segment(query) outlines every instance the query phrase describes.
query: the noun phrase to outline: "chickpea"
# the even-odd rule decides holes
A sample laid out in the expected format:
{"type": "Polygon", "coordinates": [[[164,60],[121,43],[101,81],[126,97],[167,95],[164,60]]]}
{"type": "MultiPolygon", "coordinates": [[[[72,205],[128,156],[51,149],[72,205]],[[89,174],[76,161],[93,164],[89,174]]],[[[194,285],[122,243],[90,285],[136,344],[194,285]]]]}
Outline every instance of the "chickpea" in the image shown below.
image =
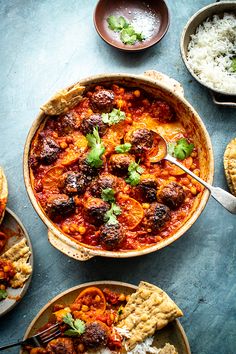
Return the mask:
{"type": "Polygon", "coordinates": [[[6,289],[5,285],[1,284],[0,285],[0,290],[5,290],[6,289]]]}
{"type": "Polygon", "coordinates": [[[140,97],[140,90],[135,90],[133,93],[135,97],[138,97],[136,98],[140,97]]]}
{"type": "Polygon", "coordinates": [[[126,299],[125,297],[126,302],[128,302],[130,298],[130,295],[126,295],[126,299]]]}
{"type": "Polygon", "coordinates": [[[110,318],[113,323],[115,318],[114,314],[110,314],[110,318]]]}
{"type": "Polygon", "coordinates": [[[148,203],[143,203],[142,206],[144,209],[148,209],[150,206],[150,204],[148,203]]]}
{"type": "Polygon", "coordinates": [[[6,273],[10,271],[10,267],[8,266],[4,266],[3,269],[4,272],[6,273]]]}
{"type": "Polygon", "coordinates": [[[58,138],[58,133],[54,131],[52,134],[52,135],[54,138],[58,138]]]}
{"type": "Polygon", "coordinates": [[[124,293],[120,294],[119,299],[119,301],[125,301],[126,298],[124,294],[122,294],[124,293]]]}
{"type": "Polygon", "coordinates": [[[69,145],[65,142],[62,142],[61,141],[60,146],[62,149],[66,149],[68,146],[69,145]]]}
{"type": "Polygon", "coordinates": [[[172,176],[170,176],[169,179],[171,181],[176,181],[176,177],[172,176]]]}
{"type": "Polygon", "coordinates": [[[67,225],[63,225],[62,228],[63,232],[68,233],[70,232],[69,227],[67,225]]]}
{"type": "Polygon", "coordinates": [[[95,302],[100,302],[101,298],[99,295],[96,295],[95,300],[95,302]]]}
{"type": "Polygon", "coordinates": [[[77,348],[79,352],[84,352],[85,349],[83,344],[81,343],[80,343],[77,348]]]}
{"type": "Polygon", "coordinates": [[[83,226],[79,226],[78,230],[81,235],[82,235],[86,232],[86,228],[83,226]]]}
{"type": "Polygon", "coordinates": [[[193,195],[196,195],[197,193],[197,191],[195,187],[193,185],[193,188],[192,186],[190,190],[193,195]]]}
{"type": "Polygon", "coordinates": [[[87,305],[82,305],[81,311],[82,310],[84,312],[88,312],[89,308],[87,305]]]}

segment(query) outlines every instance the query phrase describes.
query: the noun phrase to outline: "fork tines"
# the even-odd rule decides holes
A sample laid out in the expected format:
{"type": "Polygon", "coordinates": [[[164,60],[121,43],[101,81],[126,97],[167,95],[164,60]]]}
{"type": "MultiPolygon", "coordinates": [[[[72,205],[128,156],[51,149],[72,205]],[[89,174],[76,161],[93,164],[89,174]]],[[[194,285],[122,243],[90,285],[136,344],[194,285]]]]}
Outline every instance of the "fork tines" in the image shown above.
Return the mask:
{"type": "Polygon", "coordinates": [[[61,331],[59,327],[59,325],[58,323],[48,328],[44,331],[39,334],[40,338],[41,341],[45,344],[52,340],[60,336],[61,335],[61,331]]]}

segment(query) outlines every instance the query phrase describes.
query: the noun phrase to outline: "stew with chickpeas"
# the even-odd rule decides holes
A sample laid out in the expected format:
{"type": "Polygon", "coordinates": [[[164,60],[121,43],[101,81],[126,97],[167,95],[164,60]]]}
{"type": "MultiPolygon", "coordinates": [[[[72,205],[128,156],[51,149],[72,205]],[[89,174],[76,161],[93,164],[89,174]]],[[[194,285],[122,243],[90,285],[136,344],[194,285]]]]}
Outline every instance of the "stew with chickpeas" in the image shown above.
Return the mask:
{"type": "Polygon", "coordinates": [[[78,105],[64,114],[57,116],[49,116],[37,131],[32,142],[29,161],[33,190],[38,202],[48,217],[63,233],[77,242],[91,247],[113,251],[138,250],[155,244],[169,237],[182,226],[191,210],[197,195],[203,189],[198,183],[176,166],[164,160],[155,163],[155,157],[158,153],[158,132],[166,139],[170,150],[184,165],[198,175],[200,174],[197,151],[192,142],[192,132],[184,128],[173,109],[168,103],[141,90],[112,85],[107,87],[98,86],[86,93],[78,105]]]}

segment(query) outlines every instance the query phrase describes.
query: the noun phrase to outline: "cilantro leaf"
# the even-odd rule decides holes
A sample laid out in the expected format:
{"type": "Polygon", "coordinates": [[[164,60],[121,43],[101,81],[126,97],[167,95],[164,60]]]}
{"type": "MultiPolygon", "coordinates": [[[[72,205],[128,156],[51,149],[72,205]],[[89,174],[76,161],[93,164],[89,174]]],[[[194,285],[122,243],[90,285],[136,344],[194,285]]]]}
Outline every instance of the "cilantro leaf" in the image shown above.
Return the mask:
{"type": "Polygon", "coordinates": [[[137,40],[140,41],[144,40],[145,38],[142,33],[136,32],[132,25],[130,25],[126,28],[123,28],[121,32],[120,33],[120,37],[121,41],[125,44],[128,44],[133,45],[137,40]]]}
{"type": "Polygon", "coordinates": [[[0,290],[0,301],[6,299],[8,295],[7,291],[5,290],[0,290]]]}
{"type": "Polygon", "coordinates": [[[72,336],[78,336],[84,333],[85,331],[85,322],[79,319],[74,320],[71,314],[72,313],[67,313],[63,318],[63,322],[69,326],[70,328],[64,332],[65,335],[72,336]]]}
{"type": "Polygon", "coordinates": [[[129,143],[126,143],[119,145],[115,147],[115,151],[118,153],[124,153],[128,152],[131,148],[132,145],[129,143]]]}
{"type": "Polygon", "coordinates": [[[175,143],[172,143],[174,142],[168,144],[168,152],[173,156],[180,160],[184,160],[186,158],[190,156],[194,148],[194,144],[190,143],[190,145],[187,140],[188,139],[182,138],[175,143]]]}
{"type": "Polygon", "coordinates": [[[104,220],[107,224],[111,224],[114,225],[118,223],[118,221],[116,217],[117,216],[121,214],[121,208],[113,202],[111,205],[111,208],[105,213],[104,220]]]}
{"type": "Polygon", "coordinates": [[[126,182],[130,184],[132,186],[136,186],[140,181],[140,176],[144,171],[142,167],[137,163],[135,162],[131,162],[128,168],[128,176],[129,176],[126,180],[126,182]]]}
{"type": "Polygon", "coordinates": [[[236,72],[236,58],[235,56],[232,60],[231,64],[231,68],[233,72],[236,72]]]}
{"type": "Polygon", "coordinates": [[[112,15],[107,18],[108,26],[110,29],[116,32],[118,32],[120,31],[127,26],[128,26],[128,22],[127,21],[123,16],[117,17],[113,15],[112,15]]]}
{"type": "Polygon", "coordinates": [[[93,133],[91,134],[87,134],[86,137],[89,147],[91,147],[91,149],[87,156],[87,162],[93,167],[98,168],[102,166],[103,164],[103,162],[101,158],[105,151],[105,147],[102,142],[100,136],[99,137],[98,127],[94,128],[93,129],[93,133]]]}
{"type": "Polygon", "coordinates": [[[101,197],[104,201],[109,202],[115,202],[115,198],[114,195],[115,193],[113,189],[111,188],[105,188],[107,189],[102,189],[101,197]]]}
{"type": "Polygon", "coordinates": [[[110,125],[116,124],[120,122],[121,121],[125,120],[126,116],[125,112],[121,111],[119,110],[121,109],[115,109],[115,108],[109,113],[102,113],[102,121],[107,124],[110,125]]]}

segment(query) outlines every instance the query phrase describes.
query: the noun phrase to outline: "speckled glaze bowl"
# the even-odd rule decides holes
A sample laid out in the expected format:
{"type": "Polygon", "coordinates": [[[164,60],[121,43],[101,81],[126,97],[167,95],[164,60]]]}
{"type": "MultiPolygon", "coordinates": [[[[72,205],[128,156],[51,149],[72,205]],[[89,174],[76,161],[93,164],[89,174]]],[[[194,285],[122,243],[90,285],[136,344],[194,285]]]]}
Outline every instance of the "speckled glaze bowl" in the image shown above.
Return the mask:
{"type": "MultiPolygon", "coordinates": [[[[209,135],[201,119],[195,110],[186,100],[183,95],[183,89],[179,83],[163,74],[153,71],[149,71],[142,75],[118,74],[107,74],[90,77],[79,81],[80,85],[85,86],[87,91],[98,85],[110,85],[115,83],[130,87],[141,88],[155,96],[167,101],[176,111],[178,118],[187,129],[191,129],[193,133],[193,141],[198,150],[200,163],[201,177],[209,183],[212,183],[214,167],[212,147],[209,135]]],[[[153,252],[165,247],[180,238],[193,224],[197,219],[203,210],[209,197],[209,193],[206,189],[196,197],[194,205],[191,212],[186,218],[185,222],[173,235],[154,245],[140,250],[122,251],[108,251],[94,248],[88,245],[76,242],[57,228],[53,222],[49,219],[37,201],[32,188],[28,161],[30,152],[31,142],[37,130],[46,117],[45,113],[41,112],[33,123],[26,140],[24,154],[24,178],[27,191],[32,204],[38,214],[48,229],[48,237],[51,244],[56,248],[68,256],[82,261],[87,260],[95,256],[99,256],[117,258],[126,258],[138,256],[153,252]]]]}

